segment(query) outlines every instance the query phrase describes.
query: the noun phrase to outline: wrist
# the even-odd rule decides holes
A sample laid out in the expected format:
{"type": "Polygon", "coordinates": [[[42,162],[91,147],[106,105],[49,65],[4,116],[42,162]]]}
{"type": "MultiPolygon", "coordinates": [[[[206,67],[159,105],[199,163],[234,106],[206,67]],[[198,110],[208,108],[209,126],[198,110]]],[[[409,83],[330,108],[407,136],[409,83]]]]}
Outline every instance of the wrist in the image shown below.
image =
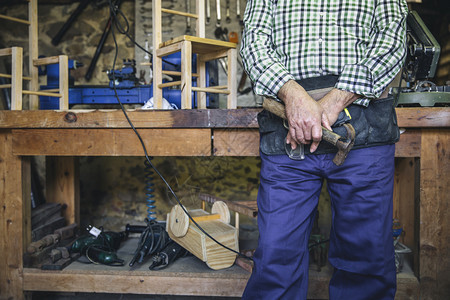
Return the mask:
{"type": "Polygon", "coordinates": [[[301,101],[304,97],[308,96],[308,95],[304,88],[295,81],[294,80],[290,80],[284,84],[278,92],[277,94],[278,98],[282,100],[286,105],[290,104],[294,101],[301,101]]]}

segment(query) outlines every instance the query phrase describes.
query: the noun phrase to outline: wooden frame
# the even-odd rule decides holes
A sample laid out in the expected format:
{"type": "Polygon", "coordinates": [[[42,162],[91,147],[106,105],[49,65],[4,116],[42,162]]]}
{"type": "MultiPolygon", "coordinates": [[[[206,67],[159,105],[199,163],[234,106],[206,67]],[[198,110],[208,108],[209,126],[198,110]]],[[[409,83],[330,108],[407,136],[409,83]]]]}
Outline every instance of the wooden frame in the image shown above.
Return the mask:
{"type": "Polygon", "coordinates": [[[153,96],[156,109],[162,108],[162,88],[180,85],[181,89],[181,109],[192,109],[192,92],[197,92],[198,98],[197,108],[206,109],[206,93],[218,93],[227,95],[227,109],[237,108],[237,84],[235,79],[237,70],[237,52],[235,43],[226,42],[215,40],[205,38],[205,4],[204,0],[196,0],[196,14],[182,12],[161,8],[161,0],[152,1],[153,27],[153,96]],[[162,38],[162,30],[161,25],[162,13],[168,13],[196,19],[196,36],[188,36],[184,35],[163,43],[162,38]],[[227,78],[227,85],[224,87],[206,87],[206,62],[210,60],[227,58],[228,71],[227,78]],[[162,68],[162,58],[176,52],[181,52],[181,81],[169,83],[162,83],[162,75],[165,71],[162,68]],[[192,56],[197,54],[197,68],[198,72],[197,87],[192,87],[192,56]]]}
{"type": "MultiPolygon", "coordinates": [[[[29,77],[23,77],[23,50],[19,47],[12,47],[10,55],[12,55],[12,69],[11,76],[4,74],[0,74],[3,77],[11,78],[12,82],[11,86],[0,86],[0,88],[11,88],[12,99],[11,110],[23,110],[22,97],[23,94],[30,95],[30,110],[39,110],[39,96],[59,97],[59,109],[64,110],[69,110],[69,101],[68,97],[69,81],[68,57],[64,55],[38,59],[38,0],[28,0],[28,20],[24,20],[3,15],[0,15],[0,18],[6,19],[15,22],[28,25],[29,30],[29,77]],[[38,66],[52,64],[59,63],[59,88],[57,93],[53,91],[39,91],[38,66]],[[29,80],[29,90],[23,90],[22,80],[29,80]]],[[[4,53],[8,53],[9,49],[1,49],[0,56],[5,55],[4,53]]]]}
{"type": "MultiPolygon", "coordinates": [[[[72,174],[55,185],[63,187],[67,206],[72,208],[67,219],[77,221],[76,162],[71,156],[89,155],[90,144],[85,142],[73,142],[72,150],[65,152],[56,152],[51,148],[42,148],[39,138],[50,134],[57,139],[76,134],[76,141],[86,140],[90,134],[109,133],[114,136],[129,128],[120,111],[63,112],[53,111],[0,111],[0,254],[0,298],[24,299],[24,291],[46,290],[50,291],[125,292],[144,294],[239,296],[242,292],[249,275],[235,269],[224,273],[194,272],[181,273],[173,272],[153,273],[149,271],[123,271],[95,269],[91,271],[69,270],[53,272],[24,268],[22,258],[24,247],[30,240],[29,206],[30,202],[29,155],[54,155],[59,162],[53,162],[52,178],[58,178],[60,174],[72,174]]],[[[413,219],[418,232],[417,248],[419,265],[417,276],[399,274],[398,279],[398,299],[418,299],[419,278],[421,298],[441,299],[449,279],[445,275],[450,265],[447,250],[450,231],[450,212],[448,208],[449,166],[450,108],[401,108],[397,111],[400,126],[405,127],[407,135],[403,134],[397,148],[397,157],[419,158],[420,186],[420,202],[416,206],[421,219],[413,219]]],[[[194,144],[175,151],[170,155],[184,155],[189,148],[195,155],[243,155],[238,149],[243,138],[253,135],[257,130],[256,116],[260,109],[242,109],[236,110],[129,111],[129,116],[144,137],[155,129],[165,128],[185,143],[194,140],[194,144]],[[218,151],[206,152],[193,148],[197,143],[206,143],[218,151]],[[227,144],[211,138],[220,131],[226,132],[227,144]],[[195,135],[188,138],[182,129],[203,132],[201,136],[195,135]]],[[[112,152],[96,153],[100,155],[142,155],[134,145],[136,152],[129,153],[131,136],[127,140],[110,138],[102,141],[105,149],[117,149],[112,152]]],[[[324,286],[329,278],[315,273],[310,278],[310,292],[312,296],[326,297],[324,286]]],[[[406,206],[414,204],[408,193],[398,189],[396,202],[406,206]]],[[[408,185],[412,185],[409,174],[403,179],[403,174],[398,174],[408,185]]],[[[256,147],[244,154],[257,156],[256,147]]],[[[161,148],[151,155],[167,155],[161,148]]],[[[411,172],[409,168],[399,168],[406,172],[411,172]]]]}

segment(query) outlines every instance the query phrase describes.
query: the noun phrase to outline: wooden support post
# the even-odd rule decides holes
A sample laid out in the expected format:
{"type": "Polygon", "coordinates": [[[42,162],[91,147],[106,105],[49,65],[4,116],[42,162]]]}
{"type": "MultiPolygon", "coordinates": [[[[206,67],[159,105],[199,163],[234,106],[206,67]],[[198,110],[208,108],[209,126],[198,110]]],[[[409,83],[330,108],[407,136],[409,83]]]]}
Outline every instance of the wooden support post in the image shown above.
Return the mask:
{"type": "MultiPolygon", "coordinates": [[[[201,55],[199,53],[197,56],[197,71],[199,75],[199,76],[197,80],[197,87],[204,88],[206,87],[206,64],[201,55]]],[[[206,96],[207,96],[205,92],[197,92],[197,108],[200,109],[206,109],[206,96]]]]}
{"type": "Polygon", "coordinates": [[[181,109],[192,109],[192,75],[191,77],[192,71],[192,49],[190,41],[183,41],[181,48],[181,74],[182,72],[181,79],[181,109]]]}
{"type": "Polygon", "coordinates": [[[196,32],[197,36],[201,38],[205,38],[205,0],[197,0],[196,3],[196,13],[198,17],[196,21],[196,32]]]}
{"type": "MultiPolygon", "coordinates": [[[[28,7],[28,14],[30,23],[29,28],[29,75],[31,79],[28,90],[33,91],[38,91],[39,89],[38,68],[34,66],[33,61],[37,59],[39,54],[38,51],[38,5],[37,0],[29,0],[28,7]]],[[[39,97],[36,95],[29,95],[30,103],[29,107],[31,110],[35,110],[39,109],[39,97]]]]}
{"type": "Polygon", "coordinates": [[[69,75],[68,56],[64,55],[60,55],[59,58],[59,93],[61,96],[59,99],[59,109],[62,110],[68,110],[69,108],[69,75]]]}
{"type": "Polygon", "coordinates": [[[415,274],[418,274],[418,227],[416,224],[419,217],[418,211],[419,195],[419,180],[418,159],[409,157],[396,158],[395,167],[393,204],[394,208],[392,216],[400,221],[404,232],[401,242],[410,248],[414,253],[405,255],[405,259],[414,267],[415,274]]]}
{"type": "Polygon", "coordinates": [[[158,109],[162,109],[162,90],[159,86],[162,82],[162,59],[157,53],[158,48],[162,41],[161,15],[161,0],[153,0],[152,3],[152,22],[153,34],[152,38],[153,52],[153,98],[154,108],[158,109]]]}
{"type": "Polygon", "coordinates": [[[22,75],[23,77],[23,49],[20,47],[12,47],[12,61],[11,94],[11,110],[22,110],[23,106],[22,96],[23,84],[22,75]]]}
{"type": "Polygon", "coordinates": [[[23,299],[23,267],[22,256],[24,252],[24,242],[28,242],[31,238],[31,231],[29,219],[25,218],[30,210],[29,205],[31,205],[30,196],[30,187],[26,187],[22,188],[22,184],[30,183],[29,162],[22,162],[21,157],[13,155],[12,138],[11,130],[0,130],[0,254],[0,299],[23,299]]]}
{"type": "Polygon", "coordinates": [[[450,258],[449,254],[450,248],[450,212],[449,208],[450,164],[450,128],[442,128],[438,129],[422,129],[421,147],[420,178],[421,182],[420,191],[420,269],[421,299],[448,299],[450,282],[450,258]]]}
{"type": "Polygon", "coordinates": [[[63,215],[69,224],[76,222],[78,225],[80,220],[79,203],[79,167],[78,158],[74,157],[46,157],[46,190],[47,194],[46,196],[47,202],[56,203],[60,203],[66,206],[63,215]]]}
{"type": "Polygon", "coordinates": [[[236,79],[237,73],[237,50],[233,48],[228,50],[227,60],[228,62],[228,84],[227,82],[229,92],[231,93],[227,96],[227,108],[229,109],[233,109],[237,108],[237,83],[236,79]]]}

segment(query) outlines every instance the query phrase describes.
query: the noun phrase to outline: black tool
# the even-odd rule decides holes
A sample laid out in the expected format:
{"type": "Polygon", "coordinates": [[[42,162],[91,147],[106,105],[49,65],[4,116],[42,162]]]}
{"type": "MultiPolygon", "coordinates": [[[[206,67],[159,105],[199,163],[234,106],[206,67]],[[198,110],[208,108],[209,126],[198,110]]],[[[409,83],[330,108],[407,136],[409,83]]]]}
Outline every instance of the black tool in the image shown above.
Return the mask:
{"type": "Polygon", "coordinates": [[[142,263],[145,257],[160,252],[166,245],[170,239],[164,225],[155,221],[147,221],[148,224],[144,231],[141,234],[138,244],[138,246],[129,264],[130,268],[136,263],[142,263]]]}
{"type": "MultiPolygon", "coordinates": [[[[101,53],[102,49],[111,30],[112,23],[113,19],[113,16],[110,16],[104,30],[98,45],[95,53],[88,68],[88,70],[84,78],[88,81],[92,78],[92,75],[99,57],[101,53]]],[[[114,5],[117,9],[119,8],[122,1],[123,0],[116,0],[115,4],[114,5]]]]}
{"type": "Polygon", "coordinates": [[[162,251],[158,253],[152,257],[152,263],[149,267],[150,270],[160,270],[165,268],[172,263],[177,259],[184,256],[189,252],[185,249],[175,242],[171,240],[162,251]]]}
{"type": "Polygon", "coordinates": [[[64,24],[58,32],[53,38],[51,42],[52,42],[53,45],[57,46],[66,32],[71,26],[72,24],[81,13],[87,6],[91,1],[89,0],[85,0],[81,2],[80,3],[73,13],[71,14],[69,18],[64,24]]]}

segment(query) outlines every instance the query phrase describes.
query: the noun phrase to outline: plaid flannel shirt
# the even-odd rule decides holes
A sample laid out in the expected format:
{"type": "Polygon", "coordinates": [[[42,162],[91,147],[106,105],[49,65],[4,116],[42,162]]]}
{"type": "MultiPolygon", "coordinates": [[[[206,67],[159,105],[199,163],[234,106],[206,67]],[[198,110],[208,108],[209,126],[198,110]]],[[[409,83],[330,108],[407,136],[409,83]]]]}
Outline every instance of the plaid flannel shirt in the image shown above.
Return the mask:
{"type": "Polygon", "coordinates": [[[336,88],[362,95],[355,103],[367,106],[371,99],[378,98],[400,70],[406,53],[406,18],[408,10],[405,0],[248,0],[244,18],[244,27],[240,52],[243,59],[245,69],[254,84],[255,94],[276,98],[279,90],[287,81],[332,74],[339,76],[336,88]]]}

